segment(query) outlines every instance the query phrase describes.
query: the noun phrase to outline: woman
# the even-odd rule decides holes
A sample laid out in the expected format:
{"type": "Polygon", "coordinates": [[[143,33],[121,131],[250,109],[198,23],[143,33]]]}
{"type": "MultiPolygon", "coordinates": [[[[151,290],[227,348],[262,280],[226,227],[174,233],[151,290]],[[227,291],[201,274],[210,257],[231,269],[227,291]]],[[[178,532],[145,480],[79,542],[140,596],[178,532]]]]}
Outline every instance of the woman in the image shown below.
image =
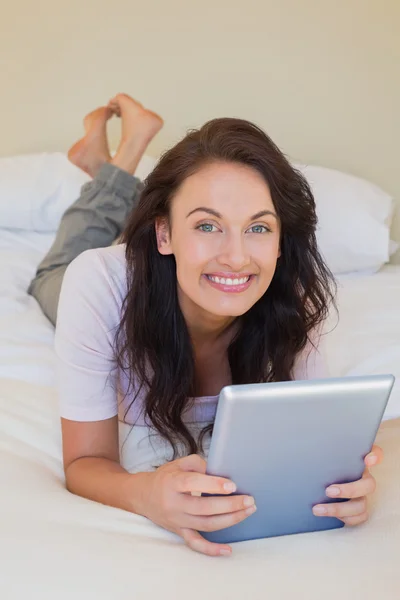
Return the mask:
{"type": "MultiPolygon", "coordinates": [[[[84,251],[66,268],[57,315],[56,346],[58,357],[64,464],[67,487],[72,493],[145,516],[181,536],[192,549],[211,555],[231,554],[230,546],[206,542],[199,532],[221,529],[237,523],[256,510],[253,497],[227,495],[236,490],[234,482],[206,474],[205,451],[221,387],[229,384],[320,377],[326,375],[318,347],[321,328],[333,301],[333,278],[318,252],[315,235],[316,220],[314,199],[307,183],[272,142],[258,127],[240,119],[217,119],[192,132],[163,156],[146,181],[137,208],[131,213],[120,245],[84,251]],[[161,466],[151,471],[130,473],[121,466],[119,456],[118,419],[137,427],[150,427],[174,449],[161,466]],[[202,493],[219,495],[215,497],[198,497],[202,493]]],[[[362,480],[328,488],[329,497],[350,498],[349,502],[315,506],[314,514],[336,516],[351,526],[367,520],[366,495],[374,491],[375,481],[366,469],[362,480]]],[[[365,459],[367,467],[382,461],[382,451],[376,447],[365,459]]]]}

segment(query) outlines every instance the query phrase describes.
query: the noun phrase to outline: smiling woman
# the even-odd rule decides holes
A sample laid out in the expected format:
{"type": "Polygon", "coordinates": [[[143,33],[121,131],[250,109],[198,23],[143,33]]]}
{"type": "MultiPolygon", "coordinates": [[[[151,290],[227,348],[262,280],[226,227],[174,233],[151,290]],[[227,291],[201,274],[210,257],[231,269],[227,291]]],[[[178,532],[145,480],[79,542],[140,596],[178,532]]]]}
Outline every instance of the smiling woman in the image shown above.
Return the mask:
{"type": "Polygon", "coordinates": [[[302,175],[294,169],[267,135],[256,126],[243,120],[226,118],[213,120],[198,131],[193,131],[164,155],[148,178],[137,209],[132,215],[123,236],[126,247],[128,291],[117,340],[118,366],[129,364],[131,407],[136,400],[132,394],[133,384],[146,389],[145,411],[158,432],[173,444],[177,440],[185,443],[189,451],[195,453],[200,448],[181,416],[191,397],[216,395],[225,384],[288,380],[292,378],[294,365],[308,340],[322,323],[334,298],[334,280],[318,251],[315,235],[316,217],[312,192],[302,175]]]}
{"type": "MultiPolygon", "coordinates": [[[[335,282],[317,249],[315,202],[307,182],[262,130],[247,121],[229,118],[213,120],[189,134],[163,156],[146,180],[137,207],[131,212],[119,245],[108,247],[121,224],[121,200],[141,153],[161,121],[125,95],[115,101],[130,118],[125,120],[125,137],[115,158],[100,156],[93,156],[93,145],[105,132],[106,112],[95,113],[103,133],[90,137],[89,132],[69,158],[93,170],[94,179],[78,201],[65,213],[55,242],[31,286],[34,294],[39,282],[48,280],[52,269],[58,283],[64,274],[58,310],[55,341],[58,362],[64,465],[68,490],[81,496],[147,516],[156,523],[182,536],[191,548],[213,555],[230,552],[230,548],[204,540],[197,531],[214,531],[240,522],[255,510],[254,499],[242,495],[226,496],[236,489],[233,481],[205,474],[205,456],[221,388],[228,384],[265,382],[325,376],[318,347],[320,330],[332,304],[335,308],[335,282]],[[149,472],[128,473],[119,462],[118,418],[129,425],[151,428],[149,433],[166,444],[160,467],[149,472]],[[218,498],[193,498],[200,494],[217,494],[218,498]],[[133,128],[128,146],[127,126],[133,128]],[[114,163],[99,167],[99,160],[114,163]],[[103,241],[94,236],[106,231],[103,241]],[[71,250],[79,242],[80,251],[71,250]]],[[[57,287],[47,289],[53,316],[57,287]]]]}

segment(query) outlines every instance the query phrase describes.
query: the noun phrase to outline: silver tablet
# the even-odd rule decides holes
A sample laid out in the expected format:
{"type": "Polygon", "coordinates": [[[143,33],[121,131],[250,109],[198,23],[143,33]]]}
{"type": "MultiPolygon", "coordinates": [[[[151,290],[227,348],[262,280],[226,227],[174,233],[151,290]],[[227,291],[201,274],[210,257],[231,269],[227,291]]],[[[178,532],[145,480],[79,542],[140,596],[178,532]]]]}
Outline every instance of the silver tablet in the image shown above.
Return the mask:
{"type": "Polygon", "coordinates": [[[227,386],[221,390],[207,465],[207,473],[230,478],[237,486],[237,494],[248,494],[254,496],[257,509],[255,513],[237,525],[211,533],[202,533],[206,539],[220,543],[228,543],[266,537],[338,528],[344,524],[337,518],[313,516],[312,508],[315,504],[339,501],[326,497],[325,490],[328,485],[358,480],[365,469],[364,458],[370,451],[383,416],[395,379],[392,374],[271,383],[227,386]]]}

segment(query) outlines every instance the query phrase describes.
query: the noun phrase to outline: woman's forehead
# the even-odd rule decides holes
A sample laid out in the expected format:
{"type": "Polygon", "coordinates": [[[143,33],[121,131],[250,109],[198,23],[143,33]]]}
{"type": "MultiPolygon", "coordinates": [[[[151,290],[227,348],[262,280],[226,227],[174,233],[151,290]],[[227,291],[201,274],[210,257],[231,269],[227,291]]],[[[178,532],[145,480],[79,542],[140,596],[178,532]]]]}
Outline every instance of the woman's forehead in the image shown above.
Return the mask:
{"type": "Polygon", "coordinates": [[[229,216],[233,211],[245,215],[252,215],[267,209],[274,210],[273,204],[268,184],[259,172],[249,166],[235,163],[224,163],[218,162],[205,165],[184,181],[175,195],[172,208],[176,214],[187,214],[199,207],[208,207],[218,212],[224,216],[229,216]]]}

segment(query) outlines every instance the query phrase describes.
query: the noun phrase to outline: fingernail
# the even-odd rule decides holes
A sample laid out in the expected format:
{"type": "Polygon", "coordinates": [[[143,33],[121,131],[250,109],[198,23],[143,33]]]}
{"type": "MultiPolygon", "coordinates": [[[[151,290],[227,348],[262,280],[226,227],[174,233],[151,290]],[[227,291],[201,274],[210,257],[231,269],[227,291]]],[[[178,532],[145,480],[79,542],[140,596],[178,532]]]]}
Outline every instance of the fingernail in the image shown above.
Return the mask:
{"type": "Polygon", "coordinates": [[[227,556],[231,555],[231,551],[230,549],[226,549],[224,548],[219,551],[219,553],[220,555],[227,556]]]}
{"type": "Polygon", "coordinates": [[[253,497],[246,497],[243,503],[245,507],[250,507],[254,505],[255,501],[253,497]]]}
{"type": "Polygon", "coordinates": [[[246,515],[250,515],[254,513],[257,509],[256,505],[254,503],[254,505],[246,509],[245,513],[246,515]]]}
{"type": "Polygon", "coordinates": [[[376,463],[377,461],[377,457],[374,455],[372,455],[367,458],[367,460],[369,465],[372,465],[376,463]]]}
{"type": "Polygon", "coordinates": [[[316,515],[322,515],[327,514],[327,508],[323,506],[317,506],[313,507],[313,513],[316,515]]]}
{"type": "Polygon", "coordinates": [[[330,496],[337,496],[340,494],[340,490],[339,488],[334,486],[331,486],[326,489],[326,494],[330,496]]]}
{"type": "Polygon", "coordinates": [[[236,485],[233,483],[225,483],[224,486],[224,490],[228,492],[235,492],[236,490],[236,485]]]}

